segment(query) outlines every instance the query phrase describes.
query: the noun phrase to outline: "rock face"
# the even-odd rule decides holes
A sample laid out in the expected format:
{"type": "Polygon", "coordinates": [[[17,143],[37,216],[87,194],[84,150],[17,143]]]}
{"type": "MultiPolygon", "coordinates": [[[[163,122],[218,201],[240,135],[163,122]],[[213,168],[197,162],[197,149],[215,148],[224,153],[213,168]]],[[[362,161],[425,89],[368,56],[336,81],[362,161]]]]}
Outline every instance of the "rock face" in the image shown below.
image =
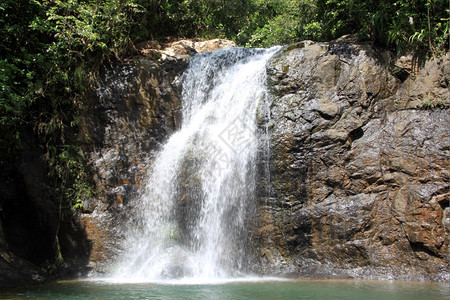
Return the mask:
{"type": "Polygon", "coordinates": [[[126,207],[128,203],[137,197],[147,175],[148,164],[166,137],[177,128],[180,115],[180,91],[175,81],[187,65],[186,59],[157,61],[137,60],[125,64],[121,64],[105,71],[100,85],[92,99],[91,111],[84,120],[84,134],[89,137],[88,152],[96,174],[95,180],[98,192],[97,198],[83,204],[85,211],[82,218],[88,237],[93,242],[89,265],[100,271],[102,263],[109,261],[117,254],[121,237],[118,228],[122,228],[127,221],[126,207]]]}
{"type": "MultiPolygon", "coordinates": [[[[255,254],[260,263],[257,272],[307,277],[347,277],[448,280],[449,263],[448,237],[450,229],[449,192],[449,132],[450,114],[448,69],[450,65],[450,55],[439,61],[430,61],[413,76],[399,78],[388,68],[389,62],[369,46],[340,43],[321,43],[304,42],[287,47],[268,65],[269,83],[272,96],[269,120],[261,118],[262,123],[266,122],[270,137],[270,151],[261,151],[259,187],[259,210],[253,235],[256,246],[255,254]]],[[[218,40],[202,44],[190,41],[178,41],[165,46],[152,41],[137,47],[141,57],[105,70],[101,84],[93,97],[90,111],[84,118],[84,135],[88,137],[85,148],[96,171],[96,181],[99,192],[98,199],[86,202],[82,222],[92,247],[88,264],[98,271],[120,251],[120,228],[128,222],[127,204],[137,198],[150,163],[164,140],[177,128],[180,121],[180,88],[178,78],[186,67],[188,58],[198,52],[232,44],[218,40]]]]}
{"type": "Polygon", "coordinates": [[[323,276],[441,280],[449,280],[449,248],[450,200],[449,169],[450,114],[448,108],[450,99],[449,80],[450,54],[439,61],[429,61],[415,77],[411,76],[402,82],[389,71],[382,59],[370,46],[303,42],[286,48],[273,59],[268,69],[270,87],[272,94],[270,129],[271,145],[270,159],[262,164],[270,168],[270,185],[266,175],[260,177],[260,186],[269,186],[260,195],[259,227],[255,232],[255,239],[260,245],[259,253],[262,263],[269,264],[272,273],[290,273],[310,277],[323,276]],[[443,109],[423,110],[438,107],[443,109]]]}

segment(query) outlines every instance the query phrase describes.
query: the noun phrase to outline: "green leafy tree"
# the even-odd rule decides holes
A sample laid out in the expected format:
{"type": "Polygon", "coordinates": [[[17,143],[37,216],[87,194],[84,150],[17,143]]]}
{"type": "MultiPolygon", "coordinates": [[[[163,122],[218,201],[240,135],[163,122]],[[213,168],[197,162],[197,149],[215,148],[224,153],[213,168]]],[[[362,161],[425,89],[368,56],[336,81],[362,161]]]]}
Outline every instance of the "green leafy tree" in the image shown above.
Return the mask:
{"type": "Polygon", "coordinates": [[[83,97],[86,90],[92,86],[99,66],[106,60],[116,59],[124,55],[131,41],[134,18],[141,13],[141,9],[136,3],[116,0],[91,1],[73,0],[63,1],[13,0],[5,0],[0,5],[0,31],[4,39],[1,45],[0,75],[1,149],[2,164],[18,155],[22,141],[21,137],[24,132],[33,132],[44,150],[50,176],[56,184],[55,189],[60,197],[61,203],[73,205],[79,205],[82,194],[90,195],[89,181],[83,157],[79,155],[80,151],[75,149],[78,116],[83,110],[83,97]]]}

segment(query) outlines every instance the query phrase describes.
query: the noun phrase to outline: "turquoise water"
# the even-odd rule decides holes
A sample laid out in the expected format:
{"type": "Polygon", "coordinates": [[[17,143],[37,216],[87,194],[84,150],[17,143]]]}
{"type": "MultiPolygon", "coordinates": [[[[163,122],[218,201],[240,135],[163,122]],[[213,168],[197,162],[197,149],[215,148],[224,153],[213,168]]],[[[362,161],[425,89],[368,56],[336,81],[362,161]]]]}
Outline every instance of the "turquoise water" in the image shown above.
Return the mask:
{"type": "Polygon", "coordinates": [[[89,281],[63,281],[44,285],[5,291],[0,291],[0,299],[134,299],[260,299],[325,299],[404,300],[427,300],[450,299],[450,288],[449,283],[437,284],[433,283],[349,280],[338,280],[328,281],[266,281],[244,282],[232,282],[216,284],[153,284],[149,283],[133,284],[124,284],[89,281]]]}

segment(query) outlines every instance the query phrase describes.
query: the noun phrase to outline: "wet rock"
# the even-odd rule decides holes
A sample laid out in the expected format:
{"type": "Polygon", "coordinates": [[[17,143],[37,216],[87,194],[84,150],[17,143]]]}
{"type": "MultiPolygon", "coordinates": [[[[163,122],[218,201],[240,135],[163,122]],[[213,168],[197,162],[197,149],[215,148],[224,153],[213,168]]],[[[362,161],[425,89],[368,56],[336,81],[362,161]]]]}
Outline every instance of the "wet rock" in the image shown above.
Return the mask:
{"type": "Polygon", "coordinates": [[[448,210],[449,170],[448,150],[450,114],[447,108],[427,111],[414,109],[400,110],[422,101],[428,95],[446,103],[450,97],[445,78],[449,58],[428,62],[416,75],[403,82],[389,71],[376,51],[366,45],[351,45],[319,43],[315,44],[308,43],[288,47],[274,58],[268,68],[270,90],[272,94],[270,129],[272,154],[270,160],[271,186],[260,202],[264,209],[259,212],[261,229],[256,232],[260,253],[281,253],[270,257],[274,260],[272,272],[283,273],[283,269],[298,268],[295,272],[305,274],[299,269],[322,270],[325,265],[335,274],[352,277],[361,277],[448,280],[449,269],[448,246],[448,210]]]}
{"type": "Polygon", "coordinates": [[[90,266],[97,268],[116,254],[121,233],[117,231],[121,224],[130,218],[126,206],[137,197],[147,177],[148,165],[168,135],[178,128],[181,116],[180,89],[178,78],[187,66],[186,56],[193,52],[180,52],[190,46],[178,41],[172,48],[174,57],[157,61],[146,59],[138,59],[125,63],[121,63],[104,70],[96,92],[90,99],[90,111],[82,120],[82,134],[85,138],[85,153],[95,170],[94,179],[98,193],[95,202],[87,201],[84,206],[82,223],[92,244],[92,250],[89,262],[90,266]]]}

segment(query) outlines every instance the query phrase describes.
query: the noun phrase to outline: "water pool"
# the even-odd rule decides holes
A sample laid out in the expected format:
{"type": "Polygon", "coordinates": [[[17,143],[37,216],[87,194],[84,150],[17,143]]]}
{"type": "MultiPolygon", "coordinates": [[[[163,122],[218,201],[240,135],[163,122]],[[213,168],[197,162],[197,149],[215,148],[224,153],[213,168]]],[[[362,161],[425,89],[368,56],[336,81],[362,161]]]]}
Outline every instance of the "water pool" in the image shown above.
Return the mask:
{"type": "Polygon", "coordinates": [[[183,283],[113,283],[106,281],[84,280],[76,280],[74,281],[61,281],[38,286],[33,286],[25,288],[19,288],[0,291],[0,299],[94,299],[242,299],[328,299],[403,300],[427,300],[450,299],[450,283],[401,282],[395,281],[338,280],[301,280],[297,281],[291,280],[254,280],[219,282],[207,284],[183,283]]]}

